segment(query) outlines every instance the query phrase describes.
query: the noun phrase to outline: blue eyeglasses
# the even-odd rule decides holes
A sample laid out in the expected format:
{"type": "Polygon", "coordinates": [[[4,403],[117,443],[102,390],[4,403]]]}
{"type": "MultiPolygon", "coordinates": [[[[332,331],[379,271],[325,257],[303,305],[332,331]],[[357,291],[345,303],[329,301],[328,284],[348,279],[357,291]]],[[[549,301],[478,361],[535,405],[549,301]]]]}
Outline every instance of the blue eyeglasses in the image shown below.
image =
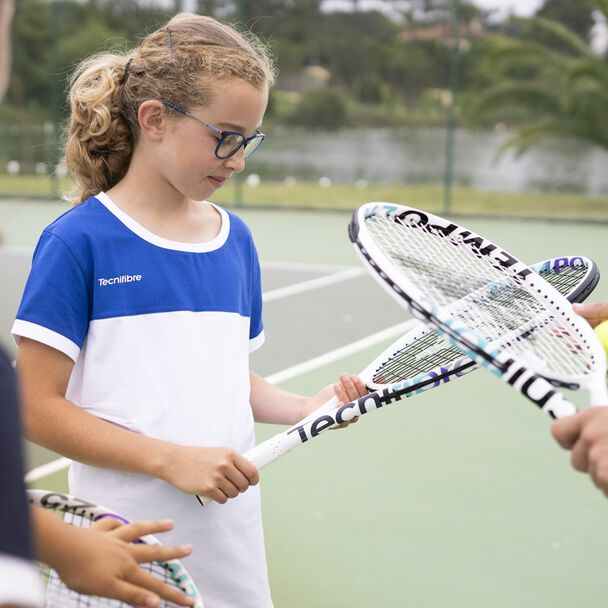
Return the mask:
{"type": "Polygon", "coordinates": [[[266,137],[263,133],[257,132],[247,139],[242,133],[222,130],[200,119],[179,106],[169,102],[162,102],[165,106],[174,110],[204,125],[219,137],[218,143],[214,152],[216,157],[223,160],[229,158],[238,152],[242,146],[244,150],[244,158],[249,158],[259,147],[266,137]]]}

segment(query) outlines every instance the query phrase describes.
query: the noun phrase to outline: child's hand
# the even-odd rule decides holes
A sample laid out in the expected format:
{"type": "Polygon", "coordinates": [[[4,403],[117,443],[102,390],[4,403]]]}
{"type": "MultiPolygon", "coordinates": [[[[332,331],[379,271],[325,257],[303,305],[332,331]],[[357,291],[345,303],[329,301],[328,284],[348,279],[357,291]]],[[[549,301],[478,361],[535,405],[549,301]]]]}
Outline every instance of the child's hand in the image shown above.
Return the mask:
{"type": "MultiPolygon", "coordinates": [[[[309,415],[334,396],[337,398],[338,402],[335,407],[353,401],[369,393],[363,381],[357,375],[344,373],[340,375],[338,383],[324,387],[317,395],[306,402],[302,411],[302,418],[309,415]]],[[[337,428],[344,428],[350,424],[358,421],[358,416],[351,420],[334,427],[337,428]]]]}
{"type": "Polygon", "coordinates": [[[161,478],[186,493],[207,496],[221,504],[245,491],[252,485],[256,485],[259,481],[259,473],[255,466],[234,450],[229,448],[205,448],[174,445],[169,456],[165,472],[161,478]]]}
{"type": "Polygon", "coordinates": [[[81,528],[65,524],[53,514],[36,508],[32,513],[39,537],[47,539],[39,548],[40,557],[56,570],[61,579],[71,588],[81,593],[118,599],[131,605],[154,607],[165,605],[161,598],[174,605],[191,606],[195,603],[174,587],[164,583],[139,567],[140,563],[161,560],[178,559],[190,555],[192,547],[187,545],[176,547],[139,544],[132,543],[136,539],[147,534],[169,531],[173,528],[172,522],[167,520],[141,521],[125,525],[114,518],[106,517],[88,528],[81,528]]]}

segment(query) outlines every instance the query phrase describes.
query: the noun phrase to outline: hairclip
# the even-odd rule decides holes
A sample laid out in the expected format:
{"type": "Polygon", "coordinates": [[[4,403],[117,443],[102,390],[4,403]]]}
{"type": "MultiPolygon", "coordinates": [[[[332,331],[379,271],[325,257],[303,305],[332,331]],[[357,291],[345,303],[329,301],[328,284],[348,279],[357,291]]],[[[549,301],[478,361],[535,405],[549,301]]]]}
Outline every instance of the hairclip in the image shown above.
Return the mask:
{"type": "Polygon", "coordinates": [[[168,46],[170,54],[170,55],[171,60],[173,57],[172,38],[172,34],[170,29],[168,25],[166,28],[168,35],[168,46]]]}
{"type": "Polygon", "coordinates": [[[126,64],[125,67],[124,71],[123,76],[120,83],[121,86],[125,84],[128,78],[129,74],[130,67],[131,65],[132,59],[129,59],[126,64]]]}

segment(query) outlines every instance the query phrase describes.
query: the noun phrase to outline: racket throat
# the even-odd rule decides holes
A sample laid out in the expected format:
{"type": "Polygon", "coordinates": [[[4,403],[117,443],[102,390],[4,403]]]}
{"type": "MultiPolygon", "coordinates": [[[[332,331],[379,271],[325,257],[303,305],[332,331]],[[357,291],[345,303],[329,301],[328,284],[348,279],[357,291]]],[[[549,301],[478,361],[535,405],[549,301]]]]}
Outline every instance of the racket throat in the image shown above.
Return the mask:
{"type": "Polygon", "coordinates": [[[574,413],[571,404],[559,393],[554,388],[546,379],[525,368],[515,363],[513,359],[510,358],[505,361],[500,363],[498,369],[502,370],[499,376],[553,418],[557,418],[574,413]]]}

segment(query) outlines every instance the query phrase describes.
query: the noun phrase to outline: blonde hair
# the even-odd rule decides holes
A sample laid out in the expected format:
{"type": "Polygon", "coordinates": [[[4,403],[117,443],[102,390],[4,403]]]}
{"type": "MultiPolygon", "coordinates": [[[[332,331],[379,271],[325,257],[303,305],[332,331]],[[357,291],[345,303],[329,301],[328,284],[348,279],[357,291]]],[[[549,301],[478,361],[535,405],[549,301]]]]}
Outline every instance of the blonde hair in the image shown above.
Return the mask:
{"type": "Polygon", "coordinates": [[[213,84],[221,79],[235,78],[244,80],[259,89],[272,86],[275,80],[275,69],[268,50],[255,37],[242,33],[209,17],[184,13],[174,17],[164,26],[146,37],[137,48],[128,53],[102,53],[82,62],[71,78],[69,98],[71,111],[65,149],[65,161],[78,190],[75,204],[115,185],[126,174],[139,133],[138,111],[141,104],[148,99],[166,100],[186,108],[209,103],[213,97],[213,84]]]}

